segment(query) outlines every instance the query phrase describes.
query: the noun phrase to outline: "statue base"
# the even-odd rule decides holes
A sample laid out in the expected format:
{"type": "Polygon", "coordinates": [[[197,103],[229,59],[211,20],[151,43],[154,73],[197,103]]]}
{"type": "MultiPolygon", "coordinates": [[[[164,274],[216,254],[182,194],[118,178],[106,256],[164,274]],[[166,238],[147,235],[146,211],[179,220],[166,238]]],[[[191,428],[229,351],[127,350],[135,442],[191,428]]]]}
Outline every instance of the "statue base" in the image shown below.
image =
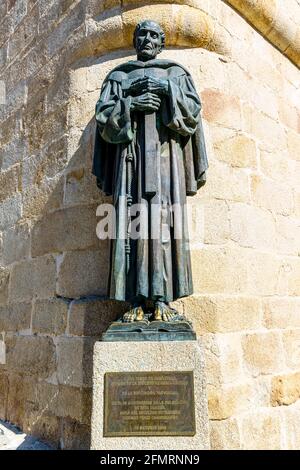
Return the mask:
{"type": "Polygon", "coordinates": [[[95,343],[93,362],[93,393],[91,450],[200,450],[209,449],[209,426],[204,365],[204,351],[201,340],[183,341],[104,341],[95,343]]]}
{"type": "Polygon", "coordinates": [[[102,341],[106,342],[119,341],[183,341],[196,340],[196,334],[193,329],[191,324],[187,321],[166,322],[162,321],[153,321],[151,322],[147,321],[137,321],[130,323],[125,323],[121,321],[114,322],[102,336],[102,341]]]}

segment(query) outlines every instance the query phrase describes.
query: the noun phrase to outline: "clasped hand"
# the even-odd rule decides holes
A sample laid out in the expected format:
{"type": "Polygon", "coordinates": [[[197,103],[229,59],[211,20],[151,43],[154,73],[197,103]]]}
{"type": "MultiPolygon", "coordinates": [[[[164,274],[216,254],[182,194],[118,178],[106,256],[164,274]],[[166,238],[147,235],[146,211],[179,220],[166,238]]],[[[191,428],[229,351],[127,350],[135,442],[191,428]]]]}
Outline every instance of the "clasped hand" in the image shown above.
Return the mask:
{"type": "Polygon", "coordinates": [[[166,94],[168,89],[168,83],[166,80],[162,80],[151,77],[143,77],[145,78],[138,79],[132,83],[129,90],[129,95],[133,96],[132,97],[132,109],[138,111],[156,111],[160,108],[161,100],[160,95],[166,94]]]}

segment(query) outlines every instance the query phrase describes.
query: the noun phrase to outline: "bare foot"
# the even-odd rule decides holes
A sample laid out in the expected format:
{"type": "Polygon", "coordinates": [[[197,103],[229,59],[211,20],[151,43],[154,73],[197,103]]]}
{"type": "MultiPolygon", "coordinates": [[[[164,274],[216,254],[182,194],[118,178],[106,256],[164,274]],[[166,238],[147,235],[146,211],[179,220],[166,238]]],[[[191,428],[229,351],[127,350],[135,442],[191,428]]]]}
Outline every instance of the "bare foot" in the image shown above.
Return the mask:
{"type": "Polygon", "coordinates": [[[153,319],[156,321],[162,321],[169,322],[182,321],[186,318],[182,315],[176,310],[172,308],[168,305],[162,302],[160,302],[155,305],[155,307],[153,319]]]}
{"type": "Polygon", "coordinates": [[[137,321],[143,321],[144,319],[144,312],[142,307],[140,306],[136,306],[138,307],[134,307],[127,312],[123,315],[123,322],[128,323],[134,322],[137,321]]]}

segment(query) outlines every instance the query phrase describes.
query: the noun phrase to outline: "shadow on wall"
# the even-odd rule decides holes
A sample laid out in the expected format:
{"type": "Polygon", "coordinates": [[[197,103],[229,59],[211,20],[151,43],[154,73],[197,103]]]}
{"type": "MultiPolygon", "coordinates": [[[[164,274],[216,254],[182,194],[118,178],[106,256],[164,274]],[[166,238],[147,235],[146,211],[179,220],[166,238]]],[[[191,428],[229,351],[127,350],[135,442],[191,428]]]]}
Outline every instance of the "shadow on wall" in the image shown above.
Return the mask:
{"type": "MultiPolygon", "coordinates": [[[[90,429],[93,346],[111,322],[127,310],[127,304],[108,300],[106,296],[109,267],[109,243],[98,239],[96,235],[96,208],[100,202],[111,202],[97,189],[95,179],[91,174],[95,122],[93,118],[86,119],[80,100],[71,91],[69,95],[70,106],[61,107],[59,112],[68,114],[75,102],[75,114],[71,115],[69,128],[63,129],[61,135],[49,142],[43,151],[37,155],[32,151],[23,168],[22,180],[25,193],[23,218],[11,229],[16,237],[11,239],[11,250],[15,251],[13,255],[6,253],[4,263],[10,272],[9,290],[6,294],[5,306],[0,306],[0,331],[5,331],[6,363],[0,366],[0,411],[4,419],[21,427],[23,431],[52,444],[55,448],[90,449],[90,429]],[[71,122],[74,116],[87,123],[71,122]],[[2,380],[5,388],[2,394],[2,380]]],[[[97,92],[87,102],[88,114],[93,115],[97,92]]],[[[46,113],[44,122],[40,127],[52,125],[46,113]]],[[[33,131],[29,124],[26,130],[29,141],[33,131]]],[[[80,91],[86,90],[81,83],[80,91]]],[[[62,91],[58,87],[57,96],[62,91]]]]}
{"type": "MultiPolygon", "coordinates": [[[[109,269],[109,241],[100,241],[96,235],[96,208],[100,202],[110,202],[110,198],[105,197],[96,186],[95,180],[91,173],[91,166],[95,124],[92,118],[81,134],[76,152],[69,161],[62,177],[64,188],[63,207],[53,211],[53,204],[57,199],[56,188],[45,205],[43,215],[32,229],[32,257],[54,256],[56,260],[56,282],[55,301],[50,297],[49,303],[66,306],[66,328],[46,333],[55,334],[56,356],[56,374],[59,386],[53,389],[53,394],[47,397],[47,402],[43,403],[43,398],[38,398],[38,410],[31,433],[50,441],[63,448],[82,449],[90,449],[90,423],[91,419],[93,348],[95,343],[110,324],[114,320],[127,310],[127,304],[112,301],[106,298],[107,285],[109,269]],[[60,422],[59,442],[44,416],[49,412],[58,417],[60,422]]],[[[45,333],[40,305],[37,301],[33,321],[34,334],[45,333]]],[[[57,185],[58,192],[61,185],[60,180],[57,185]]]]}

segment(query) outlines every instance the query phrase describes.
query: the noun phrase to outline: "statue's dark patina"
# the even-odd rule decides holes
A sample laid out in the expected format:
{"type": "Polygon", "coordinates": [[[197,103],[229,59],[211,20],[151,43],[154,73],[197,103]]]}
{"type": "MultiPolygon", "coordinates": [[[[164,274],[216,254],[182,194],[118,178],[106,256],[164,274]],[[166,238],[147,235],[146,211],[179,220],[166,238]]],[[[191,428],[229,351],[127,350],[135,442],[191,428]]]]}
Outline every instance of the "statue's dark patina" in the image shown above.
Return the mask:
{"type": "Polygon", "coordinates": [[[170,322],[182,320],[178,312],[169,306],[169,302],[193,293],[189,244],[187,233],[186,195],[195,195],[206,179],[207,159],[200,112],[201,103],[190,74],[184,67],[172,61],[156,59],[165,44],[165,34],[159,25],[152,21],[145,21],[137,25],[134,35],[134,43],[137,53],[137,60],[125,63],[112,70],[104,81],[100,98],[96,106],[97,128],[93,171],[97,178],[98,185],[107,195],[112,195],[116,211],[116,239],[112,240],[109,294],[110,298],[131,302],[131,308],[123,317],[123,322],[143,321],[145,317],[145,300],[151,300],[154,304],[152,320],[170,322]],[[136,240],[131,237],[131,208],[135,203],[147,208],[146,226],[140,231],[147,235],[136,240]],[[181,237],[175,237],[174,230],[176,223],[183,228],[181,237]],[[122,238],[120,227],[127,227],[127,236],[122,238]],[[176,205],[182,209],[179,213],[173,210],[176,205]]]}

